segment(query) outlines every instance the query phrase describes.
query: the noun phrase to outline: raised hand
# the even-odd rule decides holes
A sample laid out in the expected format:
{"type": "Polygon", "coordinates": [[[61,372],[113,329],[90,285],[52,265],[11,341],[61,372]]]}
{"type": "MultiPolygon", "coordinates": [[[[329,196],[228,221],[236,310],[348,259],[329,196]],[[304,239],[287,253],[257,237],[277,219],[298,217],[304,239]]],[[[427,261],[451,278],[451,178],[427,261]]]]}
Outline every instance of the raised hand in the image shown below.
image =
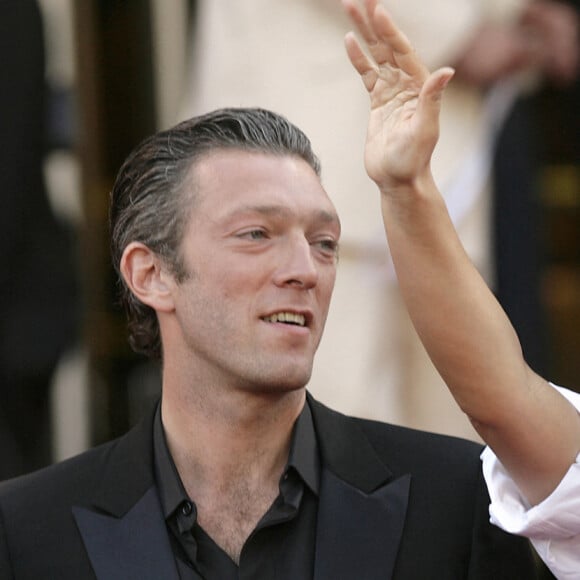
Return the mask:
{"type": "Polygon", "coordinates": [[[441,94],[455,71],[448,67],[430,73],[418,57],[406,36],[396,26],[384,7],[375,0],[364,0],[364,7],[356,0],[343,0],[344,7],[361,39],[363,46],[352,31],[347,34],[345,40],[346,50],[351,62],[360,75],[369,94],[371,108],[365,150],[365,166],[368,174],[377,184],[383,193],[404,184],[410,183],[430,172],[430,159],[439,135],[439,118],[441,94]]]}

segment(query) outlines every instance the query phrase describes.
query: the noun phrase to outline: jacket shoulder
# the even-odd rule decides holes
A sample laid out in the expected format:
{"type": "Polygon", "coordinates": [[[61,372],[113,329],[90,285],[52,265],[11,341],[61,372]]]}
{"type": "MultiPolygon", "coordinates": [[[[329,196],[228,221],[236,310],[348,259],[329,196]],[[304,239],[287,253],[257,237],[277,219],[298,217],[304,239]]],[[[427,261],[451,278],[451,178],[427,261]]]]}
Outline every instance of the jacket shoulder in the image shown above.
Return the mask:
{"type": "Polygon", "coordinates": [[[309,401],[317,423],[323,436],[340,441],[342,446],[347,446],[353,442],[353,432],[362,433],[377,455],[395,472],[415,472],[417,468],[430,470],[437,466],[448,469],[465,469],[467,464],[480,466],[479,456],[484,448],[481,444],[461,438],[429,432],[378,421],[348,416],[329,408],[315,400],[309,394],[309,401]],[[344,437],[345,432],[349,437],[344,437]]]}
{"type": "Polygon", "coordinates": [[[71,502],[80,501],[82,497],[93,493],[98,487],[107,458],[118,443],[117,439],[88,450],[76,456],[28,474],[20,476],[0,483],[0,507],[4,512],[16,509],[21,504],[29,509],[34,510],[43,505],[42,511],[46,510],[47,505],[58,503],[60,498],[71,502]]]}
{"type": "Polygon", "coordinates": [[[390,457],[394,455],[406,457],[416,462],[436,463],[445,467],[451,467],[455,464],[460,465],[469,460],[479,459],[483,448],[481,444],[458,437],[423,431],[411,428],[375,421],[356,418],[350,418],[365,434],[379,455],[386,455],[390,457]]]}

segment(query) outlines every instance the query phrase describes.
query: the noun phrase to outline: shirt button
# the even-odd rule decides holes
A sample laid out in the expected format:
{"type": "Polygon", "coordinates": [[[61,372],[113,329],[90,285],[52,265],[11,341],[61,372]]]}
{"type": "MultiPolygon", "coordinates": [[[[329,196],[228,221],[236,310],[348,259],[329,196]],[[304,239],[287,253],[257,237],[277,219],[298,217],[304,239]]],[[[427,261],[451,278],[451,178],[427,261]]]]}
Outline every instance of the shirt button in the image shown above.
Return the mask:
{"type": "Polygon", "coordinates": [[[192,512],[192,506],[191,502],[187,501],[186,501],[182,503],[181,507],[181,511],[184,516],[189,516],[192,512]]]}

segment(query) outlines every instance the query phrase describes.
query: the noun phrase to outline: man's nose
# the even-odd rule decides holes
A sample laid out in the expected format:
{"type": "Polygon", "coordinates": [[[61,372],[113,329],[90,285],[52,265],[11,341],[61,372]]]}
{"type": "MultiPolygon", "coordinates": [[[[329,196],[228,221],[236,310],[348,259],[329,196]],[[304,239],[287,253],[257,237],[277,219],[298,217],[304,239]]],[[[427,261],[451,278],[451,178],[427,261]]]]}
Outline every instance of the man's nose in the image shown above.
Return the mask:
{"type": "Polygon", "coordinates": [[[317,266],[310,243],[305,238],[288,240],[281,257],[275,275],[275,283],[279,286],[294,286],[306,289],[316,286],[319,274],[317,266]]]}

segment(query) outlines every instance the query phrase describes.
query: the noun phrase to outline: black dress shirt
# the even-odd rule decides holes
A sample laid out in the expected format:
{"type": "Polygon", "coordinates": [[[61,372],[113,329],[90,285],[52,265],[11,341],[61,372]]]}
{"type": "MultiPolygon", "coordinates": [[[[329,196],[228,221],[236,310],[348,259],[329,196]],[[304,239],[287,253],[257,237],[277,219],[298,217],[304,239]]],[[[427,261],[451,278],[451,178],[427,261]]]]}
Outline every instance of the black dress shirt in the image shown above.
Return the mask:
{"type": "Polygon", "coordinates": [[[162,507],[181,580],[252,580],[256,579],[281,580],[309,579],[313,576],[320,469],[320,463],[315,433],[310,409],[306,404],[294,426],[289,458],[279,484],[279,494],[246,541],[242,549],[238,566],[197,523],[197,510],[194,502],[188,497],[167,446],[159,406],[156,413],[154,427],[154,448],[157,485],[162,507]]]}

